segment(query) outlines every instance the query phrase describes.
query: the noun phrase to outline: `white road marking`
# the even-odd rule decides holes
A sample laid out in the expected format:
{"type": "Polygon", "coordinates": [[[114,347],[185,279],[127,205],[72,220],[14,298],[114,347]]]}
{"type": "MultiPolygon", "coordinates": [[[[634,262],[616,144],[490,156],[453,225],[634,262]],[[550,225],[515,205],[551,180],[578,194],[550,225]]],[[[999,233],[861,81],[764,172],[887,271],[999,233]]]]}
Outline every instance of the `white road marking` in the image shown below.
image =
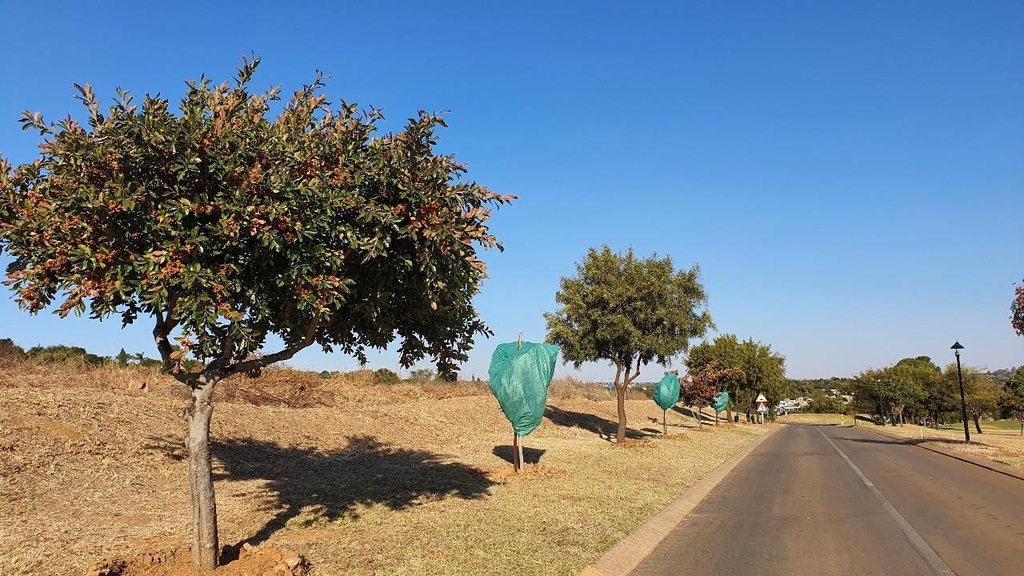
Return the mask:
{"type": "Polygon", "coordinates": [[[851,460],[819,427],[817,429],[838,454],[842,457],[874,495],[880,503],[901,529],[912,545],[931,568],[937,576],[956,576],[954,571],[944,562],[934,550],[893,506],[882,493],[851,460]]]}

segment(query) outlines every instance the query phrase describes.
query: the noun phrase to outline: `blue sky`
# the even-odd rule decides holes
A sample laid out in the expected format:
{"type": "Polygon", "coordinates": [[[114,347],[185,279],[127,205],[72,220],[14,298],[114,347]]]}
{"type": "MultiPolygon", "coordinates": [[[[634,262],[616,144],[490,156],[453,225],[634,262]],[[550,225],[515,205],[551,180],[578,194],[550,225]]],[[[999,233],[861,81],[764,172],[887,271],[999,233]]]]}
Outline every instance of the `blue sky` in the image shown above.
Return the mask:
{"type": "MultiPolygon", "coordinates": [[[[286,93],[310,81],[318,68],[330,76],[328,96],[383,108],[392,129],[418,110],[451,110],[440,146],[468,164],[471,179],[520,200],[498,211],[491,222],[506,251],[484,253],[491,274],[476,302],[496,336],[479,340],[461,374],[485,376],[491,352],[500,341],[544,339],[543,312],[552,310],[560,276],[570,275],[591,245],[671,256],[679,268],[700,264],[718,331],[761,340],[786,357],[790,377],[847,376],[918,354],[949,363],[954,339],[964,344],[964,362],[993,369],[1024,364],[1024,340],[1013,333],[1008,318],[1014,282],[1023,278],[1024,226],[1024,3],[959,1],[893,2],[511,2],[416,2],[246,3],[0,2],[0,53],[7,55],[0,77],[0,152],[16,163],[32,159],[37,139],[16,124],[22,110],[40,111],[52,120],[78,110],[71,84],[89,82],[108,100],[116,87],[178,98],[188,77],[228,79],[245,53],[263,58],[255,85],[281,84],[286,93]]],[[[122,348],[155,356],[149,326],[142,322],[122,332],[116,319],[101,323],[20,312],[8,293],[0,295],[0,334],[26,346],[63,343],[110,355],[122,348]]],[[[357,367],[353,358],[306,349],[290,362],[298,368],[341,370],[357,367]]],[[[578,371],[561,364],[556,373],[607,381],[615,370],[598,363],[578,371]]],[[[397,369],[395,353],[373,354],[371,366],[397,369]]],[[[640,378],[655,381],[663,370],[653,365],[640,378]]]]}

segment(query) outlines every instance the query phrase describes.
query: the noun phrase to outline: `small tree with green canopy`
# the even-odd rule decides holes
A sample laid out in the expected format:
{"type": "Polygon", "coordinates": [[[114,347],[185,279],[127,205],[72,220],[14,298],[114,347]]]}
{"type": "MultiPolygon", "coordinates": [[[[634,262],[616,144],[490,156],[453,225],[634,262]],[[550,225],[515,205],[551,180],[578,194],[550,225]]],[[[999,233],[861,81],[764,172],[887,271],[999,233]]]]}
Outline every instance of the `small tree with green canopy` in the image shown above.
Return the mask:
{"type": "Polygon", "coordinates": [[[399,132],[373,137],[381,113],[344,102],[335,110],[325,98],[320,74],[271,117],[272,102],[279,99],[279,88],[256,94],[248,88],[260,60],[245,61],[233,82],[191,81],[175,112],[166,99],[147,95],[139,106],[122,89],[109,109],[102,109],[90,86],[76,86],[85,109],[85,125],[69,117],[54,124],[26,111],[21,123],[42,136],[39,158],[15,168],[0,157],[0,250],[13,256],[5,283],[16,292],[18,305],[34,313],[55,305],[58,315],[87,313],[96,320],[118,315],[125,326],[147,316],[164,368],[192,390],[192,402],[186,411],[189,471],[193,508],[193,554],[198,567],[214,568],[218,547],[209,440],[214,385],[233,374],[253,374],[312,345],[352,354],[365,364],[367,351],[400,340],[400,361],[404,368],[429,355],[442,375],[454,375],[458,363],[465,361],[475,335],[489,333],[471,303],[486,272],[475,247],[501,247],[486,225],[491,209],[512,199],[460,178],[467,169],[452,156],[434,153],[440,116],[420,112],[399,132]],[[259,355],[271,334],[284,343],[278,351],[259,355]],[[189,370],[188,357],[202,362],[189,370]]]}
{"type": "Polygon", "coordinates": [[[577,264],[575,277],[563,277],[555,298],[559,308],[553,313],[545,313],[548,341],[560,346],[564,361],[571,362],[578,368],[585,362],[608,361],[616,368],[614,383],[618,412],[617,443],[624,443],[626,432],[625,398],[628,385],[639,376],[641,367],[653,361],[665,366],[676,356],[687,351],[690,340],[701,337],[714,325],[706,308],[707,296],[701,281],[699,266],[695,265],[688,270],[676,271],[670,257],[637,258],[631,248],[624,253],[615,253],[606,245],[599,249],[590,248],[582,263],[577,264]]]}
{"type": "Polygon", "coordinates": [[[903,358],[892,368],[900,372],[902,376],[913,380],[920,386],[922,394],[913,409],[921,409],[934,428],[938,428],[938,422],[942,413],[952,410],[959,406],[958,385],[954,378],[952,384],[948,378],[943,378],[941,369],[927,356],[903,358]]]}

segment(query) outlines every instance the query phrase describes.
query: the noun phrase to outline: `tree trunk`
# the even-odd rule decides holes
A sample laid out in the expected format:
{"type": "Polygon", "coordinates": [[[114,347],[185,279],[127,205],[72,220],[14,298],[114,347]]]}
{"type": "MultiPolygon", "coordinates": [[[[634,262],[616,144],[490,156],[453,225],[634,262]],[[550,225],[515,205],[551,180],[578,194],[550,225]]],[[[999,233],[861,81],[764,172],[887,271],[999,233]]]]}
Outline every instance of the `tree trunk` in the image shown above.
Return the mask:
{"type": "Polygon", "coordinates": [[[976,427],[976,430],[978,434],[983,434],[982,430],[980,426],[980,415],[978,414],[974,414],[973,416],[973,420],[976,427]]]}
{"type": "Polygon", "coordinates": [[[519,474],[523,469],[523,450],[521,438],[518,434],[514,432],[513,443],[513,461],[514,471],[519,474]]]}
{"type": "Polygon", "coordinates": [[[211,398],[215,381],[208,381],[204,378],[192,389],[192,403],[186,411],[186,421],[188,425],[188,436],[186,442],[188,451],[189,481],[191,490],[193,518],[192,535],[192,552],[194,565],[200,569],[211,570],[217,567],[219,546],[218,541],[215,497],[212,476],[212,466],[209,439],[210,424],[213,410],[211,398]]]}
{"type": "Polygon", "coordinates": [[[701,407],[697,409],[696,414],[691,406],[690,407],[690,412],[692,417],[694,418],[698,425],[698,429],[702,429],[702,425],[701,418],[703,416],[701,407]]]}
{"type": "MultiPolygon", "coordinates": [[[[733,423],[733,417],[731,407],[731,402],[732,396],[730,393],[730,397],[726,405],[727,423],[733,423]]],[[[728,387],[725,392],[729,393],[728,387]]]]}
{"type": "Polygon", "coordinates": [[[663,410],[663,436],[667,436],[667,410],[663,410]]]}
{"type": "Polygon", "coordinates": [[[627,384],[624,382],[620,384],[616,383],[616,389],[617,403],[618,423],[616,440],[618,444],[624,444],[626,439],[626,418],[625,403],[627,384]]]}

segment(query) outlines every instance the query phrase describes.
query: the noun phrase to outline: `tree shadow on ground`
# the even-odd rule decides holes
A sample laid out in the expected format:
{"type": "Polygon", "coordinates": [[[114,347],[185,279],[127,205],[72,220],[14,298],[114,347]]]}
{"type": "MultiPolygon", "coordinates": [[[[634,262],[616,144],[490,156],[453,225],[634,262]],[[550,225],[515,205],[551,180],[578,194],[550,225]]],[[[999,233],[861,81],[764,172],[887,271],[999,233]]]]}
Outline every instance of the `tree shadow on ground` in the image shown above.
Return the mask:
{"type": "Polygon", "coordinates": [[[716,421],[713,415],[706,414],[702,411],[697,411],[690,407],[685,407],[676,405],[671,408],[671,410],[679,414],[695,419],[699,417],[702,425],[715,425],[716,421]]]}
{"type": "MultiPolygon", "coordinates": [[[[596,434],[602,439],[611,442],[616,439],[618,423],[593,414],[583,413],[565,410],[548,405],[543,415],[556,425],[566,427],[577,427],[596,434]]],[[[626,427],[626,437],[632,439],[642,439],[650,436],[640,431],[626,427]]]]}
{"type": "Polygon", "coordinates": [[[903,439],[879,439],[857,438],[844,438],[838,437],[833,439],[851,442],[862,443],[897,445],[914,445],[929,441],[927,439],[915,439],[911,438],[903,439]]]}
{"type": "MultiPolygon", "coordinates": [[[[527,447],[523,445],[523,459],[525,464],[538,464],[542,456],[546,450],[527,447]]],[[[492,453],[502,459],[511,464],[513,463],[513,446],[509,445],[501,445],[494,448],[492,453]]]]}
{"type": "MultiPolygon", "coordinates": [[[[930,438],[927,437],[923,438],[900,438],[878,439],[856,438],[841,438],[842,440],[861,443],[890,444],[917,445],[927,443],[954,446],[963,446],[967,444],[964,440],[944,439],[930,438]]],[[[970,445],[975,446],[994,447],[992,445],[972,439],[970,445]]]]}
{"type": "Polygon", "coordinates": [[[215,473],[215,479],[262,480],[274,500],[267,506],[275,511],[274,517],[250,539],[256,543],[264,541],[294,518],[311,523],[358,517],[358,507],[380,504],[392,510],[402,510],[427,501],[451,497],[475,500],[486,495],[493,484],[482,471],[430,452],[389,446],[370,436],[350,437],[348,446],[340,450],[322,451],[250,439],[212,442],[212,454],[223,465],[223,472],[215,473]]]}

